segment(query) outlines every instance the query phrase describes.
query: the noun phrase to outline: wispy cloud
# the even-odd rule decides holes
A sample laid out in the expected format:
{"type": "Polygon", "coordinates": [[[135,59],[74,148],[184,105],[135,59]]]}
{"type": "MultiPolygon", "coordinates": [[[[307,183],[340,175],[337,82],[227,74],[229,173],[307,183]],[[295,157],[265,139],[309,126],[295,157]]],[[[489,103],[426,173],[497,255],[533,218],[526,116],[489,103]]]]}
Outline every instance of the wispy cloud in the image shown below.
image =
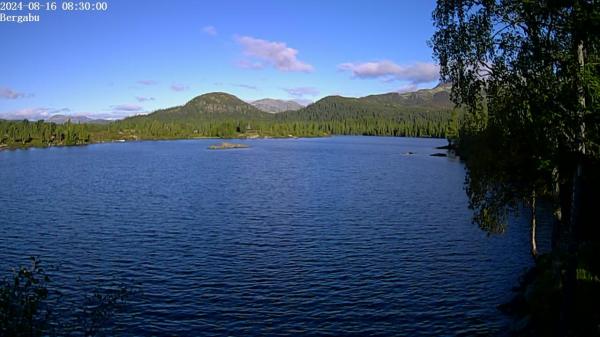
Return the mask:
{"type": "Polygon", "coordinates": [[[254,90],[258,90],[258,88],[256,86],[247,84],[231,83],[232,86],[243,88],[254,90]]]}
{"type": "Polygon", "coordinates": [[[237,42],[245,49],[243,51],[246,56],[262,61],[258,62],[244,60],[237,64],[243,68],[257,69],[269,64],[280,71],[293,72],[312,72],[314,67],[297,59],[298,50],[288,47],[284,42],[275,42],[247,36],[236,37],[237,42]]]}
{"type": "Polygon", "coordinates": [[[153,97],[147,97],[141,96],[137,96],[135,97],[138,102],[154,101],[156,99],[153,97]]]}
{"type": "Polygon", "coordinates": [[[32,108],[27,108],[11,111],[0,113],[0,118],[12,120],[20,120],[24,119],[33,120],[42,120],[56,114],[64,114],[72,111],[68,108],[62,108],[58,109],[43,107],[34,107],[32,108]]]}
{"type": "Polygon", "coordinates": [[[211,36],[215,36],[218,34],[217,30],[214,26],[210,25],[202,28],[203,33],[204,33],[211,36]]]}
{"type": "Polygon", "coordinates": [[[184,91],[189,89],[189,86],[181,84],[179,84],[175,83],[170,86],[170,89],[176,92],[179,92],[184,91]]]}
{"type": "Polygon", "coordinates": [[[72,112],[72,110],[68,108],[61,108],[35,107],[5,112],[0,112],[0,119],[15,120],[20,120],[27,119],[31,121],[40,120],[46,120],[56,115],[66,115],[70,117],[80,117],[82,116],[94,119],[105,119],[112,120],[121,119],[125,117],[133,115],[145,114],[148,113],[139,106],[131,104],[118,105],[110,106],[111,111],[91,112],[72,112]]]}
{"type": "Polygon", "coordinates": [[[32,94],[28,94],[20,92],[18,92],[10,88],[6,87],[0,87],[0,98],[7,99],[16,99],[28,97],[34,96],[32,94]]]}
{"type": "Polygon", "coordinates": [[[157,83],[155,80],[138,80],[137,83],[143,85],[149,86],[154,85],[158,84],[157,83]]]}
{"type": "Polygon", "coordinates": [[[10,119],[19,119],[40,120],[51,116],[51,109],[42,107],[37,107],[35,108],[26,108],[18,110],[12,112],[7,114],[6,117],[10,119]]]}
{"type": "Polygon", "coordinates": [[[52,108],[49,113],[52,115],[57,114],[66,114],[71,112],[71,109],[69,108],[62,108],[60,109],[56,109],[52,110],[52,108]]]}
{"type": "Polygon", "coordinates": [[[83,112],[77,115],[84,116],[93,119],[100,119],[109,120],[113,121],[122,119],[130,116],[137,115],[143,115],[148,113],[146,111],[133,113],[129,112],[115,111],[111,111],[109,112],[83,112]]]}
{"type": "Polygon", "coordinates": [[[263,63],[259,62],[254,62],[246,60],[241,60],[236,63],[239,68],[246,69],[252,69],[256,70],[258,69],[262,69],[266,66],[263,63]]]}
{"type": "Polygon", "coordinates": [[[353,77],[362,79],[379,78],[385,81],[395,81],[393,80],[407,81],[413,84],[425,83],[435,81],[439,79],[439,66],[432,63],[416,63],[408,65],[400,65],[388,60],[359,63],[345,63],[338,65],[338,69],[342,71],[350,71],[353,77]]]}
{"type": "Polygon", "coordinates": [[[313,87],[296,87],[294,88],[283,88],[283,90],[287,92],[290,95],[294,97],[301,98],[305,96],[315,96],[319,94],[320,92],[319,90],[313,87]]]}
{"type": "Polygon", "coordinates": [[[116,105],[110,106],[114,113],[115,112],[139,112],[143,110],[143,107],[139,105],[133,104],[119,104],[121,105],[116,105]]]}

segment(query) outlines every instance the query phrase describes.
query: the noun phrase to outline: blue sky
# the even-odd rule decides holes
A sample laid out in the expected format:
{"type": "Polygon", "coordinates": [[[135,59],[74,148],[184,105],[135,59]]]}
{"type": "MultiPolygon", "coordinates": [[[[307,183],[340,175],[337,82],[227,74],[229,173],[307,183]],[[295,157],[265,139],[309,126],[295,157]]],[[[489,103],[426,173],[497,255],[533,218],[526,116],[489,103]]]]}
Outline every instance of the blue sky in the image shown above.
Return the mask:
{"type": "Polygon", "coordinates": [[[433,32],[431,13],[435,5],[434,0],[412,1],[264,1],[108,0],[109,8],[106,13],[52,12],[41,13],[40,22],[23,24],[0,22],[3,49],[0,53],[0,118],[36,117],[54,114],[89,115],[105,118],[116,118],[183,104],[197,95],[214,91],[226,91],[246,100],[265,98],[316,100],[328,95],[359,96],[434,86],[437,82],[437,68],[433,62],[427,42],[433,32]]]}

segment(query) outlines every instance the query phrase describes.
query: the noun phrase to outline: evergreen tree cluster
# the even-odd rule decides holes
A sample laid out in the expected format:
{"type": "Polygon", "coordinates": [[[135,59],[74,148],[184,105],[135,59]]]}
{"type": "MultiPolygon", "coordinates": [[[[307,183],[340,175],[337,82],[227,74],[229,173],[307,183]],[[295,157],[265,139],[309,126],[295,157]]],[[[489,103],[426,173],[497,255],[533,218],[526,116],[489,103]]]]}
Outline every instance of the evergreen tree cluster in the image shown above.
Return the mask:
{"type": "Polygon", "coordinates": [[[75,124],[68,122],[62,125],[51,123],[46,123],[42,121],[32,122],[27,120],[19,121],[10,121],[0,120],[0,144],[11,147],[45,146],[64,145],[80,145],[90,143],[92,129],[87,125],[83,124],[75,124]]]}
{"type": "Polygon", "coordinates": [[[182,106],[159,110],[147,115],[134,116],[106,124],[75,124],[70,122],[61,124],[22,121],[18,122],[0,121],[0,144],[11,147],[73,145],[116,140],[173,139],[212,137],[228,138],[247,137],[316,137],[332,135],[439,137],[451,136],[463,116],[453,108],[448,96],[449,87],[441,86],[430,90],[421,90],[415,93],[374,95],[361,98],[349,98],[336,96],[327,97],[302,109],[274,114],[262,111],[232,95],[224,93],[210,93],[199,96],[182,106]]]}
{"type": "Polygon", "coordinates": [[[530,222],[530,247],[537,269],[524,310],[530,323],[515,335],[593,336],[599,333],[600,265],[597,258],[600,253],[600,231],[597,214],[600,204],[596,194],[600,187],[600,66],[600,2],[594,0],[536,1],[508,0],[473,1],[438,0],[433,16],[436,31],[431,42],[435,56],[440,62],[442,80],[452,84],[451,99],[467,111],[455,137],[457,148],[467,167],[467,193],[475,214],[474,221],[488,232],[502,232],[506,229],[508,214],[526,209],[530,222]],[[552,205],[555,220],[552,232],[552,250],[546,255],[540,256],[537,245],[537,224],[539,199],[552,205]]]}

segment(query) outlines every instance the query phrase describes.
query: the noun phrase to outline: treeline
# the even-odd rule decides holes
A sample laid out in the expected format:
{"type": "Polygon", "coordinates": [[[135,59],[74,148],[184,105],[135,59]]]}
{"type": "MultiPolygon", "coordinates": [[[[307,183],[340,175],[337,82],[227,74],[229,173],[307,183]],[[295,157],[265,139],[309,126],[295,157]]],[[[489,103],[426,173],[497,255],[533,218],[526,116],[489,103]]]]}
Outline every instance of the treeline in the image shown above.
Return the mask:
{"type": "Polygon", "coordinates": [[[42,146],[67,145],[77,145],[86,144],[91,141],[91,135],[93,131],[90,126],[82,124],[75,124],[68,122],[62,125],[51,123],[46,123],[42,121],[32,122],[26,120],[20,121],[10,121],[0,120],[0,144],[12,147],[42,146]]]}
{"type": "MultiPolygon", "coordinates": [[[[448,119],[438,121],[429,119],[417,118],[405,121],[385,120],[373,118],[362,118],[360,119],[329,121],[287,121],[283,120],[275,121],[238,120],[216,121],[210,121],[199,123],[170,123],[148,120],[136,122],[125,121],[117,123],[120,134],[125,138],[153,139],[172,138],[215,137],[228,138],[258,136],[263,137],[309,137],[333,135],[399,136],[422,137],[447,137],[453,121],[448,119]]],[[[115,132],[109,133],[114,136],[115,132]]]]}
{"type": "Polygon", "coordinates": [[[425,108],[417,106],[411,106],[407,107],[392,103],[384,104],[376,100],[375,96],[360,98],[351,98],[332,96],[319,101],[301,110],[287,112],[276,115],[276,119],[284,123],[297,122],[307,122],[317,124],[320,130],[329,134],[352,135],[397,136],[432,137],[444,137],[448,136],[449,129],[459,121],[459,114],[455,111],[446,107],[442,108],[425,108]]]}
{"type": "Polygon", "coordinates": [[[182,139],[190,138],[211,137],[229,138],[244,137],[315,137],[333,135],[402,136],[425,137],[447,137],[458,122],[458,115],[449,111],[437,111],[395,112],[357,108],[320,105],[308,109],[304,115],[300,115],[295,112],[283,113],[276,115],[242,115],[238,114],[198,113],[185,112],[184,118],[177,112],[170,114],[160,111],[157,115],[137,116],[106,124],[82,124],[68,123],[62,124],[22,121],[0,121],[0,144],[11,147],[75,145],[115,140],[182,139]]]}
{"type": "Polygon", "coordinates": [[[514,301],[504,307],[519,323],[512,336],[597,336],[600,331],[600,229],[598,221],[600,177],[600,2],[590,0],[542,1],[493,0],[484,2],[439,0],[433,15],[436,29],[432,42],[435,55],[440,62],[442,79],[452,84],[452,99],[467,111],[463,122],[453,140],[467,168],[466,190],[474,213],[474,221],[488,232],[497,233],[507,230],[509,214],[525,211],[529,219],[529,245],[535,266],[529,273],[514,301]],[[537,229],[541,200],[552,206],[554,219],[550,252],[540,252],[537,243],[537,229]]]}
{"type": "Polygon", "coordinates": [[[65,145],[74,145],[115,140],[171,139],[211,137],[229,138],[280,137],[315,137],[335,135],[397,136],[426,137],[454,137],[464,114],[455,108],[449,97],[449,85],[440,85],[435,88],[400,94],[392,93],[355,98],[329,96],[299,110],[273,114],[262,111],[232,95],[221,92],[209,93],[198,96],[181,106],[158,110],[150,114],[131,117],[105,124],[77,124],[69,122],[62,125],[40,122],[18,122],[2,121],[0,125],[0,145],[12,147],[65,145]]]}
{"type": "MultiPolygon", "coordinates": [[[[233,137],[256,136],[285,137],[291,136],[304,137],[332,135],[414,136],[419,137],[446,137],[453,133],[462,115],[443,104],[427,106],[434,96],[430,92],[428,99],[421,99],[420,104],[428,107],[416,105],[406,106],[406,99],[397,94],[397,101],[389,100],[382,100],[380,96],[371,96],[359,99],[339,97],[328,97],[300,110],[273,114],[263,112],[231,95],[220,93],[213,93],[200,96],[179,107],[157,111],[149,115],[127,118],[113,124],[121,129],[124,134],[141,138],[233,137]]],[[[436,88],[436,92],[443,89],[436,88]]]]}

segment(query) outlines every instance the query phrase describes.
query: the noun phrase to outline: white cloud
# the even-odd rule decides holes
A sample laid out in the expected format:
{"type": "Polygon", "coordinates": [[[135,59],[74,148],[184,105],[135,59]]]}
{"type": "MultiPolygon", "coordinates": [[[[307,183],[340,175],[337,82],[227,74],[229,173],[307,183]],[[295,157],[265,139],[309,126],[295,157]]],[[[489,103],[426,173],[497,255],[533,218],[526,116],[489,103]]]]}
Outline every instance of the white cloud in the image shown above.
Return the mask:
{"type": "Polygon", "coordinates": [[[351,72],[353,77],[360,78],[380,78],[385,81],[392,81],[394,80],[407,81],[413,84],[425,83],[439,80],[439,66],[432,63],[424,63],[420,62],[408,65],[399,65],[391,61],[384,60],[380,61],[359,63],[345,63],[338,65],[338,69],[351,72]]]}
{"type": "Polygon", "coordinates": [[[157,83],[156,81],[152,80],[140,80],[136,82],[139,84],[148,86],[152,85],[156,85],[157,83]]]}
{"type": "Polygon", "coordinates": [[[240,83],[231,83],[232,86],[248,89],[253,90],[258,90],[258,87],[253,85],[246,84],[240,83]]]}
{"type": "Polygon", "coordinates": [[[171,85],[170,89],[173,91],[179,92],[184,91],[189,89],[189,86],[182,84],[175,83],[171,85]]]}
{"type": "Polygon", "coordinates": [[[237,66],[244,69],[262,69],[266,66],[263,63],[259,62],[254,62],[246,60],[241,60],[237,62],[237,66]]]}
{"type": "Polygon", "coordinates": [[[29,97],[33,96],[33,95],[20,92],[18,92],[10,88],[6,87],[0,87],[0,98],[7,99],[15,99],[29,97]]]}
{"type": "Polygon", "coordinates": [[[25,119],[32,120],[42,120],[56,114],[61,114],[70,112],[71,110],[67,108],[57,109],[50,108],[44,107],[35,107],[33,108],[26,108],[8,112],[0,113],[0,118],[4,119],[13,120],[21,120],[25,119]]]}
{"type": "Polygon", "coordinates": [[[138,102],[153,101],[156,99],[153,97],[137,96],[135,97],[138,102]]]}
{"type": "Polygon", "coordinates": [[[82,116],[94,119],[101,119],[114,120],[121,119],[128,116],[135,115],[146,114],[147,112],[140,106],[132,104],[112,105],[110,111],[94,112],[72,112],[72,110],[68,108],[54,109],[55,108],[40,107],[26,108],[18,110],[5,112],[0,112],[0,119],[15,120],[20,120],[27,119],[31,121],[42,120],[46,120],[55,115],[65,115],[73,117],[80,117],[82,116]]]}
{"type": "Polygon", "coordinates": [[[263,61],[259,63],[246,60],[242,61],[238,64],[243,68],[250,68],[255,69],[264,67],[265,64],[270,65],[281,71],[292,72],[312,72],[314,67],[297,59],[298,50],[288,47],[284,42],[274,42],[247,36],[237,37],[237,42],[244,47],[244,55],[263,61]]]}
{"type": "Polygon", "coordinates": [[[299,98],[301,98],[305,96],[315,96],[319,94],[319,90],[313,87],[298,87],[294,88],[282,88],[290,95],[299,98]]]}
{"type": "Polygon", "coordinates": [[[143,107],[139,105],[133,104],[122,104],[120,105],[115,105],[111,106],[114,112],[139,112],[143,110],[143,107]]]}
{"type": "Polygon", "coordinates": [[[216,36],[218,33],[215,27],[210,25],[202,28],[203,33],[204,33],[211,36],[216,36]]]}

